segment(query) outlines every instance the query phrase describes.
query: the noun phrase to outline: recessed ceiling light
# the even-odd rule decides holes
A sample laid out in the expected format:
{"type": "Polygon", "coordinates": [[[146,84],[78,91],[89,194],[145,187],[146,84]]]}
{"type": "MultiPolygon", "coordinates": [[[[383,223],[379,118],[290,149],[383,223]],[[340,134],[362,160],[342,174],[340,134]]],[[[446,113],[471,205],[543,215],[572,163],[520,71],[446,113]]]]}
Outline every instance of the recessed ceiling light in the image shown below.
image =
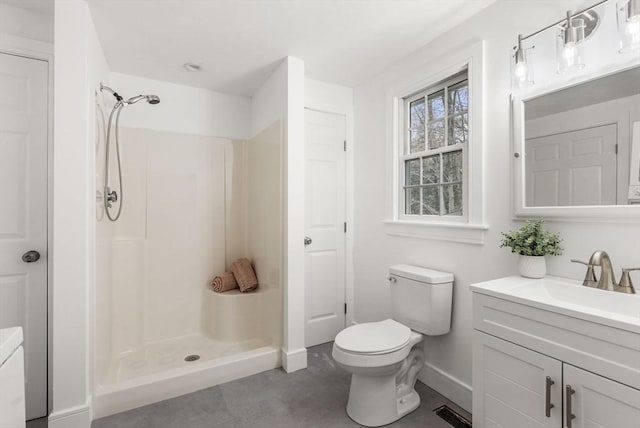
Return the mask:
{"type": "Polygon", "coordinates": [[[183,64],[183,67],[186,71],[191,72],[199,72],[203,71],[202,65],[200,64],[188,62],[183,64]]]}

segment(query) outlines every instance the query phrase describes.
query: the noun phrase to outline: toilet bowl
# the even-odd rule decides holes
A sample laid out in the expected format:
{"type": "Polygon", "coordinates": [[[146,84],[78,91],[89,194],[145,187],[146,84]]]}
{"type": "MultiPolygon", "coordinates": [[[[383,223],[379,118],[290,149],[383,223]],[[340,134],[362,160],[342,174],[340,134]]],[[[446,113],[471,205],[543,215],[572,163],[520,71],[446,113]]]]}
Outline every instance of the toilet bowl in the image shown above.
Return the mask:
{"type": "Polygon", "coordinates": [[[420,399],[414,389],[415,382],[419,371],[423,366],[422,334],[412,331],[407,327],[391,319],[385,321],[359,324],[348,328],[339,333],[335,340],[332,355],[337,364],[352,374],[347,413],[352,419],[362,425],[374,427],[391,423],[414,410],[420,405],[420,399]],[[371,340],[368,341],[358,340],[355,336],[359,334],[371,340]],[[401,333],[394,336],[393,333],[401,333]]]}
{"type": "Polygon", "coordinates": [[[336,363],[352,375],[350,390],[347,405],[347,413],[351,419],[364,426],[375,427],[391,423],[416,409],[420,404],[420,399],[414,388],[417,377],[424,364],[423,334],[438,335],[447,333],[450,328],[453,275],[424,268],[406,265],[390,267],[392,292],[392,310],[394,319],[357,324],[340,331],[334,341],[332,356],[336,363]]]}

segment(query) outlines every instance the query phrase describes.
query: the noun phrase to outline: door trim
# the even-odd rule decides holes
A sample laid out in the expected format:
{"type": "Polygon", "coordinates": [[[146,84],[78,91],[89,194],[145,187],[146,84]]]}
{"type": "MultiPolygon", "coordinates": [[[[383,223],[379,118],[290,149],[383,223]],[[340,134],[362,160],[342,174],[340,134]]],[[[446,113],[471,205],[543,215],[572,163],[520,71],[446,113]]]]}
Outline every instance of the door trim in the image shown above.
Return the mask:
{"type": "Polygon", "coordinates": [[[47,242],[46,246],[47,258],[47,326],[47,416],[51,413],[53,401],[52,357],[53,341],[52,317],[53,311],[53,265],[51,261],[53,256],[52,252],[53,244],[53,220],[52,216],[53,208],[53,120],[54,44],[10,35],[2,34],[0,38],[0,53],[22,57],[46,62],[48,70],[47,95],[47,196],[47,242]]]}
{"type": "Polygon", "coordinates": [[[354,141],[353,118],[353,106],[343,106],[339,107],[335,106],[328,107],[305,101],[305,110],[344,116],[345,118],[346,151],[345,168],[345,213],[347,225],[347,230],[345,238],[345,301],[347,305],[347,312],[345,318],[346,327],[355,324],[354,285],[354,264],[353,259],[354,233],[354,208],[353,204],[354,196],[354,180],[353,176],[354,164],[354,141]]]}

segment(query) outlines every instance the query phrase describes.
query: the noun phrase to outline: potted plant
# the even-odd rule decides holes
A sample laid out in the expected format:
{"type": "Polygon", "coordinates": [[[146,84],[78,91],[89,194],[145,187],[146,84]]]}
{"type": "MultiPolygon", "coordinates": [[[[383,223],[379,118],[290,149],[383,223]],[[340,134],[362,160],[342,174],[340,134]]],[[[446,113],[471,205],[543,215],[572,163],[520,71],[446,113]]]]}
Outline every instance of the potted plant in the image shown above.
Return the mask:
{"type": "Polygon", "coordinates": [[[506,233],[502,232],[503,236],[500,247],[510,247],[512,252],[519,255],[518,269],[521,276],[531,278],[541,278],[545,276],[546,272],[546,263],[545,256],[550,255],[561,255],[563,250],[561,245],[562,240],[558,234],[553,234],[548,232],[543,229],[544,223],[544,219],[526,221],[520,229],[506,233]]]}

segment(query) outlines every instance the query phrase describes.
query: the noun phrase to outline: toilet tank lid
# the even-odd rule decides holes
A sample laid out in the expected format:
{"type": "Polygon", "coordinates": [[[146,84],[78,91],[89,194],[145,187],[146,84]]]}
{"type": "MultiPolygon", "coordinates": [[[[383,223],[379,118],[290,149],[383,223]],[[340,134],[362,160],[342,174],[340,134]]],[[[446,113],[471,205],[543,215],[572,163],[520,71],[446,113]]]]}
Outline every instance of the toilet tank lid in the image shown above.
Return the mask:
{"type": "Polygon", "coordinates": [[[390,274],[409,279],[430,284],[436,284],[453,282],[453,274],[412,265],[402,264],[404,265],[395,265],[390,267],[389,270],[390,274]]]}

